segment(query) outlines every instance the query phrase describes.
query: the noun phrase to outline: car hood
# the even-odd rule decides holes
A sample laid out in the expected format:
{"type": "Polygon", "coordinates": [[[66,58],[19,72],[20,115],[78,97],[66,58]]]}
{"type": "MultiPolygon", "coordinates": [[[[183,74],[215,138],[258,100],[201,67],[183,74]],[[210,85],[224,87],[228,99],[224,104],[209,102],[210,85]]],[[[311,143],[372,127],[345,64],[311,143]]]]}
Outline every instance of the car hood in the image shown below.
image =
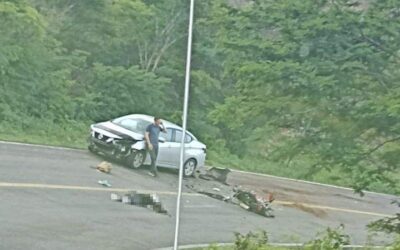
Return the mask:
{"type": "Polygon", "coordinates": [[[97,129],[105,131],[112,137],[120,139],[127,139],[142,140],[144,139],[144,135],[139,133],[136,133],[132,131],[128,130],[109,121],[105,122],[99,123],[91,125],[92,129],[97,129]]]}

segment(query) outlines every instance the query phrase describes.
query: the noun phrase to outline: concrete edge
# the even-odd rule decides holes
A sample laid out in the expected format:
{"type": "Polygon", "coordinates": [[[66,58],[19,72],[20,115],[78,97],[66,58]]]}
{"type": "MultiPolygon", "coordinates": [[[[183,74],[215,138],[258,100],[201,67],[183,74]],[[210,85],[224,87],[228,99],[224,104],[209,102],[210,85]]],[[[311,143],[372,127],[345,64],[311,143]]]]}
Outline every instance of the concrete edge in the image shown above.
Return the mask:
{"type": "MultiPolygon", "coordinates": [[[[354,191],[354,189],[346,187],[339,186],[328,184],[321,183],[303,180],[277,176],[253,172],[239,170],[231,169],[232,172],[235,172],[245,174],[258,176],[271,178],[289,181],[292,181],[307,184],[326,187],[339,189],[351,191],[354,191]]],[[[397,198],[397,196],[390,194],[381,193],[370,191],[365,191],[363,190],[364,193],[369,194],[380,195],[389,197],[393,198],[397,198]]]]}
{"type": "Polygon", "coordinates": [[[0,144],[6,144],[15,145],[26,146],[42,148],[52,149],[59,150],[64,150],[80,152],[84,152],[86,150],[82,149],[78,149],[65,147],[59,146],[53,146],[37,144],[24,143],[20,142],[4,141],[0,140],[0,144]]]}
{"type": "MultiPolygon", "coordinates": [[[[221,247],[228,246],[234,246],[234,243],[212,243],[208,244],[202,243],[204,244],[197,244],[183,245],[178,247],[178,249],[185,249],[202,248],[206,248],[210,246],[210,245],[215,246],[221,247]]],[[[268,245],[275,247],[282,247],[293,248],[297,249],[304,246],[304,243],[268,243],[268,245]]],[[[342,247],[344,248],[342,249],[366,249],[364,248],[373,249],[384,249],[387,247],[383,246],[376,246],[356,245],[346,245],[342,247]]],[[[171,247],[166,247],[164,248],[157,248],[152,250],[172,250],[175,248],[171,247]]]]}

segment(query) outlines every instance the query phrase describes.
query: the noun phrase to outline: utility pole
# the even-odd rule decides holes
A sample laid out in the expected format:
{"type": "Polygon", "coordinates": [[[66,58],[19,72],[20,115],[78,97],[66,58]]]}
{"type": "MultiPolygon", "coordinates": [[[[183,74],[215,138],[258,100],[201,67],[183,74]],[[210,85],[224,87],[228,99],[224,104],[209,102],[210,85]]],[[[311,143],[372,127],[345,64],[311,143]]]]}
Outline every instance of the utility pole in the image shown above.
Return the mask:
{"type": "Polygon", "coordinates": [[[184,146],[186,134],[187,126],[188,101],[189,97],[190,74],[191,58],[192,42],[193,22],[194,0],[190,0],[189,26],[188,31],[187,55],[186,64],[185,87],[184,95],[183,114],[183,135],[181,141],[180,155],[179,178],[176,211],[176,218],[175,233],[174,246],[174,250],[178,250],[179,231],[180,221],[180,213],[182,190],[183,171],[184,165],[184,146]]]}

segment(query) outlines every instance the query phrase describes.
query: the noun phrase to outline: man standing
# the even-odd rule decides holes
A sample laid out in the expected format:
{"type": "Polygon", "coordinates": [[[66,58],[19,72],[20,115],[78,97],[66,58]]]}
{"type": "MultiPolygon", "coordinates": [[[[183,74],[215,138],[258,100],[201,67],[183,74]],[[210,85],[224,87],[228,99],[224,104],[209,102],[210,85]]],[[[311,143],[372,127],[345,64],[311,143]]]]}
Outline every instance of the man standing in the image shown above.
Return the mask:
{"type": "Polygon", "coordinates": [[[145,134],[145,138],[147,145],[147,149],[150,155],[151,161],[151,165],[149,175],[156,177],[158,172],[157,169],[156,163],[159,147],[158,142],[159,144],[159,134],[161,131],[166,133],[165,127],[163,125],[160,118],[156,117],[154,119],[154,123],[151,124],[147,126],[145,134]]]}

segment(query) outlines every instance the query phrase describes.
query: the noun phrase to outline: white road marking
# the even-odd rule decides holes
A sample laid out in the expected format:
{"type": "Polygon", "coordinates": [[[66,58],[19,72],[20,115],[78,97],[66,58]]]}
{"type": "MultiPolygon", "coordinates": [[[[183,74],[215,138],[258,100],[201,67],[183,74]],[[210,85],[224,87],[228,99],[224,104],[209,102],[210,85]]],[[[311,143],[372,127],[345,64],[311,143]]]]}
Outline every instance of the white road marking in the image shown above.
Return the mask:
{"type": "Polygon", "coordinates": [[[212,205],[184,205],[184,208],[217,208],[220,206],[212,205]]]}
{"type": "MultiPolygon", "coordinates": [[[[234,172],[265,177],[276,179],[303,183],[308,184],[321,186],[352,191],[354,190],[351,188],[344,187],[328,184],[319,183],[315,182],[302,180],[276,176],[265,174],[246,171],[231,169],[233,173],[234,172]]],[[[64,150],[75,151],[83,152],[86,150],[81,149],[77,149],[69,148],[58,146],[51,146],[34,144],[22,143],[18,142],[0,141],[0,144],[5,144],[18,145],[36,147],[52,149],[60,150],[64,150]]],[[[375,192],[371,191],[362,191],[365,193],[373,194],[377,195],[388,196],[394,198],[396,197],[393,195],[382,193],[375,192]]]]}
{"type": "MultiPolygon", "coordinates": [[[[166,191],[150,190],[141,190],[122,188],[91,187],[83,186],[56,185],[50,184],[24,183],[16,183],[0,182],[0,187],[11,188],[51,189],[68,190],[94,191],[119,192],[128,192],[134,190],[138,192],[149,193],[155,193],[161,195],[170,195],[175,196],[178,194],[175,192],[166,191]]],[[[294,206],[299,205],[310,208],[335,211],[349,213],[368,215],[370,216],[389,217],[393,215],[372,212],[341,208],[317,205],[315,204],[299,203],[287,201],[283,201],[275,200],[274,203],[279,205],[294,206]]],[[[211,205],[187,205],[184,207],[193,208],[198,208],[202,207],[205,208],[218,207],[211,205]]],[[[207,197],[206,195],[195,193],[181,193],[185,196],[207,197]]]]}
{"type": "MultiPolygon", "coordinates": [[[[265,174],[245,171],[239,170],[231,169],[233,173],[234,172],[245,174],[253,175],[275,179],[282,180],[290,181],[308,184],[333,188],[345,190],[352,191],[354,190],[351,188],[344,187],[328,184],[326,184],[314,182],[302,180],[276,176],[265,174]]],[[[81,149],[76,149],[57,146],[52,146],[33,144],[15,142],[1,141],[0,140],[0,144],[6,144],[17,145],[43,148],[61,150],[66,150],[80,152],[85,152],[85,150],[81,149]]],[[[362,191],[367,194],[371,194],[385,196],[392,198],[397,198],[393,195],[369,191],[362,191]]]]}
{"type": "MultiPolygon", "coordinates": [[[[126,188],[117,188],[95,187],[80,186],[60,185],[47,184],[27,183],[16,183],[0,182],[0,187],[16,188],[47,189],[73,190],[90,191],[123,192],[128,192],[134,190],[138,192],[149,193],[153,193],[161,195],[172,195],[174,196],[178,194],[175,192],[164,191],[154,190],[139,190],[131,188],[130,189],[126,188]]],[[[188,196],[194,196],[203,197],[203,194],[191,193],[183,193],[183,195],[188,196]]]]}

